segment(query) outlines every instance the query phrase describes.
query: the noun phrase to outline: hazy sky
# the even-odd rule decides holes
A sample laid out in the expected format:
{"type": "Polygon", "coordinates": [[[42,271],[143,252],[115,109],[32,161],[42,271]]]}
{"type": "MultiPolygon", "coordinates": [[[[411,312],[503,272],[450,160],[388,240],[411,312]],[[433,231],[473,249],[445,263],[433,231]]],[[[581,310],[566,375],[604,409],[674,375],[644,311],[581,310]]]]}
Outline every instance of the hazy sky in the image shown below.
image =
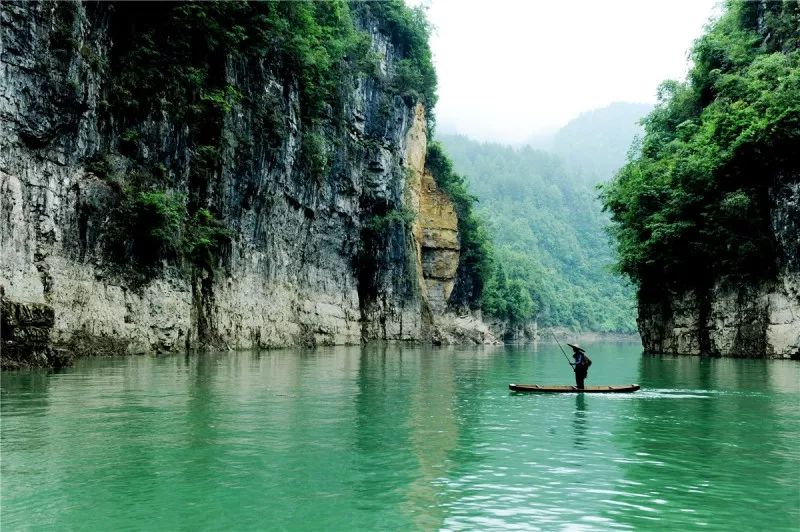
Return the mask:
{"type": "Polygon", "coordinates": [[[718,13],[717,0],[567,0],[406,0],[412,5],[428,5],[428,16],[436,28],[431,41],[439,82],[439,101],[436,111],[440,131],[457,131],[478,139],[516,143],[524,141],[532,134],[557,128],[584,111],[604,106],[614,101],[655,102],[656,87],[664,79],[683,79],[686,75],[688,50],[712,15],[718,13]]]}

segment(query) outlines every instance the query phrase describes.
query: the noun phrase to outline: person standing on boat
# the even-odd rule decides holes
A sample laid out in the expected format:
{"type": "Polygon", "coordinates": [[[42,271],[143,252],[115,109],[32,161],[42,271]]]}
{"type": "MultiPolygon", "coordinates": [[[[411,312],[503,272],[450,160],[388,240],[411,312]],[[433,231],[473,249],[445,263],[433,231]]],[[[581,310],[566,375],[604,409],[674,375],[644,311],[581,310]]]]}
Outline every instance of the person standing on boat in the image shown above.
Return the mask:
{"type": "Polygon", "coordinates": [[[575,362],[570,364],[573,368],[575,372],[576,386],[579,389],[584,389],[584,381],[588,374],[588,369],[591,364],[591,360],[587,357],[583,348],[576,344],[568,344],[573,350],[573,357],[575,362]]]}

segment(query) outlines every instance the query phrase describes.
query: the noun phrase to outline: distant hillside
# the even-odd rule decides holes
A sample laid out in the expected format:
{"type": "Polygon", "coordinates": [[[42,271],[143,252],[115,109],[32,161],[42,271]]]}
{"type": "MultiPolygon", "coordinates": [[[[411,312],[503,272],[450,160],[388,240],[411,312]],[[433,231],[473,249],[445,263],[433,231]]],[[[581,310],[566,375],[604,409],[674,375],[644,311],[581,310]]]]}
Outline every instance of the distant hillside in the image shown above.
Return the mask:
{"type": "MultiPolygon", "coordinates": [[[[601,212],[596,190],[567,168],[558,156],[528,147],[518,149],[498,144],[479,143],[462,136],[440,135],[439,139],[451,156],[456,170],[467,178],[470,189],[479,199],[478,210],[488,223],[495,245],[496,268],[494,284],[505,283],[523,286],[530,296],[540,325],[563,325],[580,330],[626,332],[635,332],[634,295],[630,285],[609,270],[613,255],[603,228],[608,218],[601,212]]],[[[494,302],[486,301],[483,308],[490,308],[494,302]]],[[[490,283],[488,294],[494,292],[490,283]]]]}
{"type": "Polygon", "coordinates": [[[639,122],[652,109],[652,105],[618,102],[603,108],[583,113],[560,129],[553,137],[549,147],[551,151],[562,157],[568,168],[581,177],[585,182],[593,184],[609,180],[625,162],[627,153],[635,136],[642,134],[643,130],[639,122]]]}

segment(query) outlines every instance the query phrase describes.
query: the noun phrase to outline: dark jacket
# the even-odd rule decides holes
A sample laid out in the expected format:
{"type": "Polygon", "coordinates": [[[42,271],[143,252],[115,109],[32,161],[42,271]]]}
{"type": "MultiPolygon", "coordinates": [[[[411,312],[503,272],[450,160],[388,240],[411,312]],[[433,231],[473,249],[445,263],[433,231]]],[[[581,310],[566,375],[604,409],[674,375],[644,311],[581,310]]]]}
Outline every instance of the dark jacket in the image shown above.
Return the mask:
{"type": "Polygon", "coordinates": [[[588,372],[588,367],[587,358],[584,353],[580,352],[576,352],[573,356],[575,362],[572,364],[575,372],[586,373],[588,372]]]}

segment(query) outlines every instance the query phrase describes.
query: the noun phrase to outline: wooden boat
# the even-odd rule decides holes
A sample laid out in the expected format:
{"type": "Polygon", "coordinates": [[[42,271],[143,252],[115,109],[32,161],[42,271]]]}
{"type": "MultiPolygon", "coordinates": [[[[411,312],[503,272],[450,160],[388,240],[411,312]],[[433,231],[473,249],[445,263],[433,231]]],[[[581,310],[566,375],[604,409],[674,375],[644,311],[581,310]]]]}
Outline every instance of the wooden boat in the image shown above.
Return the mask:
{"type": "Polygon", "coordinates": [[[583,389],[579,389],[575,386],[563,385],[547,385],[525,384],[509,384],[509,388],[514,391],[523,392],[556,393],[625,393],[634,392],[640,389],[639,384],[600,386],[587,386],[583,389]]]}

